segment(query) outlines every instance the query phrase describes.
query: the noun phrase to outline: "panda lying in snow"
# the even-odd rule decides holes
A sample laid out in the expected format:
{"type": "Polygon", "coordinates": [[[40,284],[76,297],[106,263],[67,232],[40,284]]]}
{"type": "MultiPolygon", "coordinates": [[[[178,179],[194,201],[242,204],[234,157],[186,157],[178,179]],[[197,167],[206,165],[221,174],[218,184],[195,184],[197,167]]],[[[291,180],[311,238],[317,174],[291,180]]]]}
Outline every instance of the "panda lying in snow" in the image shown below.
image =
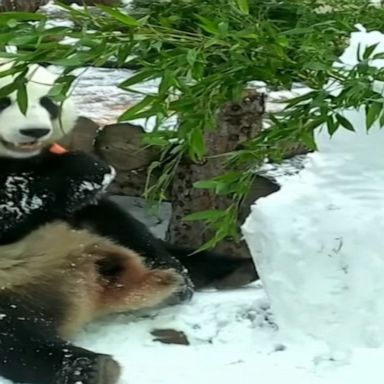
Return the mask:
{"type": "MultiPolygon", "coordinates": [[[[47,149],[75,126],[77,116],[69,99],[60,109],[47,95],[56,77],[45,69],[39,66],[30,68],[31,79],[27,85],[29,107],[25,116],[19,111],[14,95],[0,99],[0,340],[0,375],[17,382],[44,384],[113,384],[118,381],[120,366],[110,356],[96,353],[75,346],[67,340],[87,322],[98,316],[110,313],[136,310],[162,304],[175,303],[190,299],[194,288],[191,280],[209,282],[227,275],[243,264],[243,260],[202,252],[188,258],[188,251],[168,244],[154,237],[144,225],[122,210],[105,196],[104,192],[114,175],[112,168],[84,153],[53,154],[47,149]]],[[[13,80],[8,77],[0,78],[0,88],[13,80]]]]}

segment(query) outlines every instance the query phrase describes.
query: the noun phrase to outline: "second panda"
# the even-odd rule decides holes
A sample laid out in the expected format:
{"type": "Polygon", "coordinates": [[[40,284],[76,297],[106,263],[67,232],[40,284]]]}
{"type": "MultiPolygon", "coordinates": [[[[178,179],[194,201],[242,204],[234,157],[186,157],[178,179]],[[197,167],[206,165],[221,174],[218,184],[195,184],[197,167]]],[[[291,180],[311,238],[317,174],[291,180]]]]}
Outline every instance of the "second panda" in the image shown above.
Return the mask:
{"type": "Polygon", "coordinates": [[[76,347],[68,342],[85,324],[98,317],[111,313],[134,311],[164,303],[183,287],[183,277],[173,269],[149,269],[138,254],[111,241],[85,230],[75,230],[63,222],[54,222],[35,231],[21,240],[10,245],[0,246],[0,279],[1,283],[0,298],[0,349],[1,353],[0,370],[2,375],[14,381],[40,384],[51,383],[115,384],[120,376],[120,365],[110,356],[99,354],[76,347]]]}

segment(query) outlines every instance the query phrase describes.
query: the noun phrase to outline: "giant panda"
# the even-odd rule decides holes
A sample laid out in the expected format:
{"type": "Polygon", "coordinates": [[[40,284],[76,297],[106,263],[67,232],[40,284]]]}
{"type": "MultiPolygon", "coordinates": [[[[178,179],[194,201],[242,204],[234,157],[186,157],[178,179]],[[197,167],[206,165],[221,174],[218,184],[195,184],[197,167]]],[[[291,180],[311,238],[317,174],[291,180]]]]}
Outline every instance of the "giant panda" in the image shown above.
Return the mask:
{"type": "MultiPolygon", "coordinates": [[[[85,323],[108,313],[133,311],[162,304],[174,304],[191,298],[195,281],[201,288],[213,280],[225,276],[243,264],[242,260],[204,252],[188,257],[190,251],[168,244],[154,237],[146,227],[109,199],[105,192],[114,175],[114,170],[102,161],[82,152],[54,153],[49,150],[52,144],[71,131],[77,121],[77,114],[70,98],[59,106],[48,96],[56,77],[50,71],[37,65],[29,67],[27,87],[28,108],[25,114],[20,111],[14,93],[0,100],[0,375],[13,381],[34,384],[115,384],[119,379],[120,365],[110,356],[96,353],[75,346],[69,340],[85,323]]],[[[11,76],[0,77],[0,88],[14,80],[11,76]]],[[[8,68],[12,64],[5,64],[0,70],[8,68]]]]}

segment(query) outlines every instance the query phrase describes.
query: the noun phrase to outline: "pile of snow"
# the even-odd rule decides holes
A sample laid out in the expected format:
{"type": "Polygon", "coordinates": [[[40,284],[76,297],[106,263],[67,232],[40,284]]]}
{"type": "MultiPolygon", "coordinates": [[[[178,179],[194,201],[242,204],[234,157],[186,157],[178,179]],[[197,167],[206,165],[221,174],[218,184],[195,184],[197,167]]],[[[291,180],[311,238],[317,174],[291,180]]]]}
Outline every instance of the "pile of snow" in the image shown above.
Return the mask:
{"type": "MultiPolygon", "coordinates": [[[[340,129],[331,140],[325,126],[318,129],[316,136],[319,151],[307,156],[304,170],[293,176],[281,175],[276,178],[282,187],[278,192],[257,201],[243,228],[244,233],[271,301],[272,308],[278,325],[289,337],[309,335],[313,338],[326,341],[331,348],[349,348],[357,345],[373,347],[380,346],[384,343],[384,282],[382,276],[384,269],[384,221],[384,159],[383,155],[384,134],[378,122],[371,128],[368,135],[365,126],[365,114],[363,108],[356,111],[344,111],[344,116],[352,122],[356,132],[340,129]]],[[[380,33],[360,31],[352,34],[350,45],[341,58],[341,62],[348,66],[356,64],[358,46],[363,51],[366,46],[379,43],[374,53],[384,52],[384,35],[380,33]]],[[[383,60],[371,63],[382,69],[383,60]]]]}

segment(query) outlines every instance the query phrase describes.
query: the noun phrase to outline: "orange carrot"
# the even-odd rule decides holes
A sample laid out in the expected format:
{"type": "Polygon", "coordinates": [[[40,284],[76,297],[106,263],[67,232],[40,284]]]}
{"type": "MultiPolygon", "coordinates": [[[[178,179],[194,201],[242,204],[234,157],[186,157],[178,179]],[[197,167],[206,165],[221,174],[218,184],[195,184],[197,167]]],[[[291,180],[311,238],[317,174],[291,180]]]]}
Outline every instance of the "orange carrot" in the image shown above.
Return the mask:
{"type": "Polygon", "coordinates": [[[53,144],[50,148],[50,152],[54,153],[55,154],[62,154],[68,152],[68,150],[58,144],[53,144]]]}

